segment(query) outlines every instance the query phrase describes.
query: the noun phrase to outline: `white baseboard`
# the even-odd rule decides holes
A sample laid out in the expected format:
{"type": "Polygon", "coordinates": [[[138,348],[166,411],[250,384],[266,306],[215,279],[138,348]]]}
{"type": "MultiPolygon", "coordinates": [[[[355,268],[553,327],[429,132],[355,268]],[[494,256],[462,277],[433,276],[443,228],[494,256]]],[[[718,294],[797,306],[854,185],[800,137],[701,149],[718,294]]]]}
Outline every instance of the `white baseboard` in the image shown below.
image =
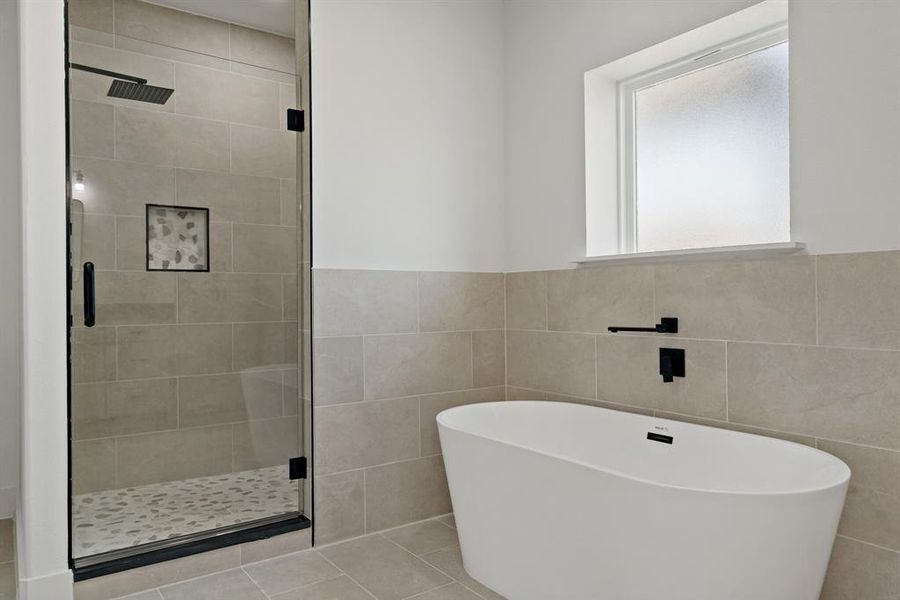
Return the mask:
{"type": "Polygon", "coordinates": [[[7,488],[0,488],[0,519],[5,519],[14,517],[16,511],[17,497],[17,488],[13,487],[7,488]]]}
{"type": "Polygon", "coordinates": [[[18,584],[19,600],[73,600],[74,596],[73,578],[71,570],[67,570],[33,579],[19,579],[18,584]]]}

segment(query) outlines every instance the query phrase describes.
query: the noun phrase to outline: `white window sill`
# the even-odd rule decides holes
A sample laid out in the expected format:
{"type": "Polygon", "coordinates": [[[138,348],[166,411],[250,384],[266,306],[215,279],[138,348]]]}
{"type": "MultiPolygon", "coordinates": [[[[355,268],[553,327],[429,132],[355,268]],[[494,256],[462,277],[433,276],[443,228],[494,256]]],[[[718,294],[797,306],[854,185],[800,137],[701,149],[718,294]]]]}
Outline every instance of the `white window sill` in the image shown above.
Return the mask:
{"type": "Polygon", "coordinates": [[[760,258],[801,253],[805,252],[805,244],[800,242],[774,243],[677,250],[623,254],[588,257],[574,261],[580,266],[610,263],[670,262],[695,260],[732,258],[741,259],[760,258]]]}

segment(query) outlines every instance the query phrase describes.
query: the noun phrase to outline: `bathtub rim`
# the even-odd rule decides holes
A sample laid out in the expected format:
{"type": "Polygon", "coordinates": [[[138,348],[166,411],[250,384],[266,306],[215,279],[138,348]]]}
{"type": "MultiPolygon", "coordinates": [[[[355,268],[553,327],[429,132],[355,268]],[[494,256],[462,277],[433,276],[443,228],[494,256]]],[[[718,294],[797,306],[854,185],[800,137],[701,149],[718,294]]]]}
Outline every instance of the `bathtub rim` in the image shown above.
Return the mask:
{"type": "Polygon", "coordinates": [[[536,453],[558,460],[574,464],[581,467],[615,476],[641,484],[689,492],[738,496],[791,496],[820,493],[839,488],[848,486],[852,472],[848,465],[841,459],[820,449],[783,439],[694,423],[644,415],[602,407],[571,402],[540,400],[501,400],[456,406],[440,411],[435,419],[439,429],[445,428],[453,432],[536,453]],[[836,482],[820,486],[774,491],[727,490],[672,484],[628,474],[612,468],[595,465],[582,460],[515,442],[501,439],[495,436],[477,433],[455,426],[449,425],[446,421],[450,413],[461,412],[479,407],[494,406],[508,406],[512,404],[525,405],[566,405],[580,407],[576,410],[593,409],[609,413],[618,413],[662,421],[679,425],[709,429],[729,435],[758,437],[777,445],[787,445],[800,447],[806,452],[824,455],[828,460],[837,462],[844,472],[844,476],[836,482]]]}

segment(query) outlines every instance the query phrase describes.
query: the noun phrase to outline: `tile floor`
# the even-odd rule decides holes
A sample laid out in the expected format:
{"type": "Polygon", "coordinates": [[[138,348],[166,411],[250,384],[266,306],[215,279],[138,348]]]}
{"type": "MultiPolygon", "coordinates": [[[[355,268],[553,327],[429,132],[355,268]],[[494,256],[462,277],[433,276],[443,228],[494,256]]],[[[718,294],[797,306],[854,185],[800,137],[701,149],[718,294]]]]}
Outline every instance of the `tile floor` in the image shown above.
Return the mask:
{"type": "Polygon", "coordinates": [[[74,496],[72,507],[73,531],[73,553],[76,558],[107,551],[214,529],[296,511],[299,500],[298,484],[289,480],[283,465],[227,474],[83,494],[74,496]]]}
{"type": "Polygon", "coordinates": [[[502,597],[470,578],[463,569],[453,519],[450,515],[264,561],[124,597],[130,600],[445,600],[502,600],[502,597]]]}

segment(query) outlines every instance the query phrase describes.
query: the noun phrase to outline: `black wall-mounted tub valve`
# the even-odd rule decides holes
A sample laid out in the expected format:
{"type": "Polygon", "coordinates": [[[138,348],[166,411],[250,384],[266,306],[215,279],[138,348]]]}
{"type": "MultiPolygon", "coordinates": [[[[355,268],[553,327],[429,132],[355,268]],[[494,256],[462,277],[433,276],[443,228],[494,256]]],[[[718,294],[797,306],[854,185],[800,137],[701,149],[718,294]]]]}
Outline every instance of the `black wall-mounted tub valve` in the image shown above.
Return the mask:
{"type": "Polygon", "coordinates": [[[664,317],[660,319],[660,323],[652,327],[635,327],[613,326],[608,327],[608,331],[613,333],[622,332],[644,332],[667,333],[678,333],[678,318],[674,317],[664,317]]]}
{"type": "Polygon", "coordinates": [[[663,383],[669,383],[674,381],[674,377],[685,377],[685,350],[677,348],[659,348],[659,357],[660,363],[659,372],[663,379],[663,383]]]}

